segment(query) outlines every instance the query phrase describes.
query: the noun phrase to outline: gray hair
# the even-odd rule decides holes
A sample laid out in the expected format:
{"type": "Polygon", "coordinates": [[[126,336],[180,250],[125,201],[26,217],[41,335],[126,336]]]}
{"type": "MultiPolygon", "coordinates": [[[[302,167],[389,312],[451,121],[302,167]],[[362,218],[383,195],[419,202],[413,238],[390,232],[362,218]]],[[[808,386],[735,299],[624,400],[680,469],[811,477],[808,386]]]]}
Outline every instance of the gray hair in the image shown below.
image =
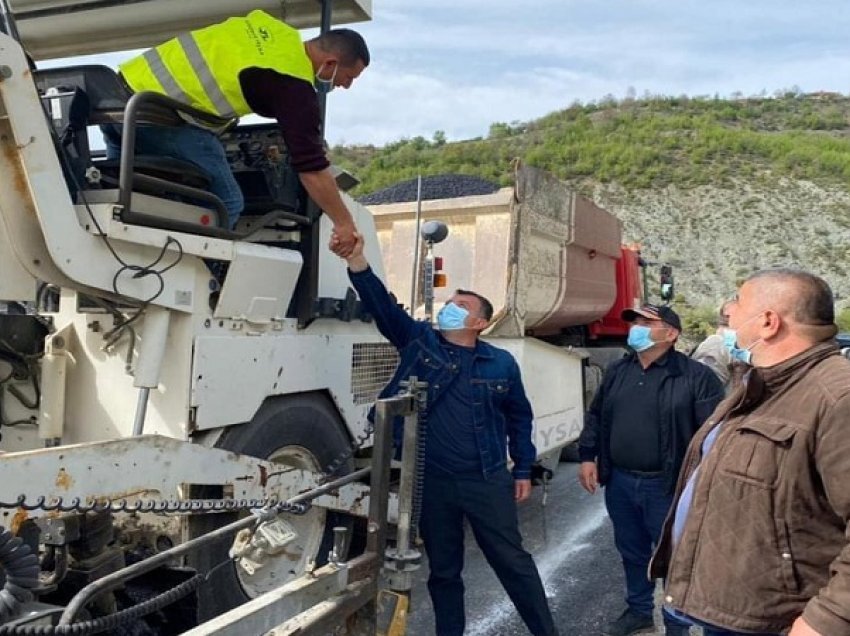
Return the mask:
{"type": "Polygon", "coordinates": [[[804,271],[787,268],[778,268],[759,271],[749,277],[746,282],[755,282],[761,286],[771,302],[776,304],[778,309],[796,323],[804,325],[823,326],[832,325],[835,320],[834,297],[831,289],[826,281],[815,275],[804,271]]]}

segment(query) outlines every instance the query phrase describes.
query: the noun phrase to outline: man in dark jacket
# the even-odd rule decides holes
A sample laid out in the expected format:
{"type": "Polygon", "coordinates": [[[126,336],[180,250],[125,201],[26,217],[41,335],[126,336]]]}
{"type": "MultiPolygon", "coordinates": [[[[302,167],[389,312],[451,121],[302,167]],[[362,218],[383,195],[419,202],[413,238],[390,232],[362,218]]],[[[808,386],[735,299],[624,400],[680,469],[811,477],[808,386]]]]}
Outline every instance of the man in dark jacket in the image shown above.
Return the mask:
{"type": "Polygon", "coordinates": [[[677,486],[674,513],[668,518],[651,568],[656,576],[666,575],[665,605],[704,628],[705,636],[743,636],[747,634],[801,636],[850,636],[850,367],[835,343],[834,300],[827,282],[806,272],[780,269],[760,272],[746,280],[730,310],[730,327],[736,330],[732,356],[753,366],[743,380],[711,416],[690,444],[677,486]]]}
{"type": "MultiPolygon", "coordinates": [[[[579,476],[582,486],[593,494],[599,485],[605,486],[605,503],[614,528],[616,546],[621,555],[625,572],[627,609],[604,630],[607,636],[626,636],[653,627],[654,582],[646,575],[653,548],[672,502],[672,493],[685,451],[693,435],[723,397],[723,386],[710,369],[673,349],[682,327],[679,316],[667,306],[645,305],[639,309],[623,311],[623,319],[630,323],[629,344],[635,353],[611,365],[587,412],[579,444],[581,463],[579,476]]],[[[666,613],[664,617],[667,636],[687,635],[688,626],[666,613]]]]}
{"type": "Polygon", "coordinates": [[[557,634],[537,569],[530,554],[522,546],[515,503],[527,500],[531,491],[530,472],[536,453],[532,440],[533,415],[523,387],[517,363],[509,353],[480,340],[478,336],[488,325],[494,311],[488,300],[473,292],[458,290],[438,315],[439,332],[425,321],[415,321],[397,306],[362,254],[363,242],[359,236],[352,253],[347,259],[350,278],[366,310],[374,317],[379,330],[400,352],[400,362],[393,378],[381,394],[381,398],[398,393],[399,382],[413,375],[428,383],[428,417],[425,431],[425,478],[421,518],[419,526],[429,561],[430,574],[428,586],[434,608],[437,636],[463,636],[465,625],[463,569],[464,518],[468,522],[479,546],[532,634],[536,636],[552,636],[557,634]],[[505,463],[509,453],[514,465],[510,474],[505,463]]]}

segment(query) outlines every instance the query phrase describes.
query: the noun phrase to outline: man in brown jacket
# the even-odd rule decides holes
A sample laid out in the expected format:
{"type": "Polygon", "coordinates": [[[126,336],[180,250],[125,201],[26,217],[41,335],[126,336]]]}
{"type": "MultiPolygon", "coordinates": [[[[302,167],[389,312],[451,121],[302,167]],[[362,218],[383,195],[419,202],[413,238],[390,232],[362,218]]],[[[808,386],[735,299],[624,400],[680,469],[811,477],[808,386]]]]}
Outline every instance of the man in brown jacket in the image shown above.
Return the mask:
{"type": "Polygon", "coordinates": [[[730,308],[730,327],[736,330],[737,344],[733,356],[753,365],[742,383],[720,405],[692,441],[684,461],[671,511],[651,566],[652,576],[667,576],[665,599],[668,610],[705,628],[706,636],[749,634],[787,634],[791,636],[850,636],[850,366],[835,344],[833,296],[826,282],[814,275],[792,270],[770,270],[757,273],[742,284],[736,301],[730,308]]]}

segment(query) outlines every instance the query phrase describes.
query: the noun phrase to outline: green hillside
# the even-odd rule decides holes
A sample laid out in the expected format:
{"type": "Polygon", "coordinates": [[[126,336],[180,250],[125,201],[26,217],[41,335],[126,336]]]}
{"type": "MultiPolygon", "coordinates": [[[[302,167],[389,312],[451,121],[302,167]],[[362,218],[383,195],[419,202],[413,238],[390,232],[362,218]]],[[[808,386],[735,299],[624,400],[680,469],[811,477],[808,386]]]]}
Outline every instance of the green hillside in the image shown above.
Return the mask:
{"type": "MultiPolygon", "coordinates": [[[[835,94],[804,95],[791,91],[772,97],[754,97],[729,100],[701,97],[654,98],[637,100],[605,100],[597,104],[575,105],[529,123],[492,123],[487,138],[448,143],[438,130],[430,140],[421,137],[401,140],[382,147],[333,147],[331,158],[363,181],[352,193],[356,198],[416,176],[456,173],[481,177],[505,185],[511,185],[511,161],[517,157],[571,182],[576,189],[619,217],[624,223],[624,240],[640,242],[649,259],[674,265],[677,273],[677,305],[685,314],[695,336],[704,329],[717,304],[732,294],[739,280],[757,269],[777,266],[804,267],[826,278],[836,292],[839,307],[850,306],[850,98],[835,94]]],[[[850,309],[844,309],[841,322],[850,330],[850,309]]]]}
{"type": "Polygon", "coordinates": [[[333,147],[333,159],[363,180],[354,194],[364,194],[415,176],[449,173],[471,174],[509,185],[511,159],[518,157],[568,180],[616,183],[627,188],[656,188],[672,185],[684,187],[720,183],[732,176],[754,178],[763,175],[850,184],[850,99],[835,94],[802,95],[789,92],[776,98],[758,97],[734,100],[678,97],[615,101],[573,106],[529,123],[492,123],[487,138],[448,143],[438,130],[430,141],[422,137],[400,140],[382,147],[333,147]]]}

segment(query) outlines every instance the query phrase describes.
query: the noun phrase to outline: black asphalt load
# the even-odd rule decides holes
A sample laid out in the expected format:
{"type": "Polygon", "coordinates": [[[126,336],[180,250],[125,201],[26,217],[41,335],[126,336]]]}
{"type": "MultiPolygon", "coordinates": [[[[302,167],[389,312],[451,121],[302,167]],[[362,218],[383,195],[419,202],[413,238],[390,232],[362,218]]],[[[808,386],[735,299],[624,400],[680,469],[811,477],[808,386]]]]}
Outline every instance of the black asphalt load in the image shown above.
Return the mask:
{"type": "MultiPolygon", "coordinates": [[[[421,200],[428,200],[452,198],[489,194],[495,192],[500,188],[498,184],[476,176],[457,174],[446,174],[422,177],[421,200]]],[[[361,197],[357,200],[364,205],[384,204],[416,201],[419,194],[419,178],[415,178],[394,184],[388,187],[361,197]]]]}
{"type": "MultiPolygon", "coordinates": [[[[619,557],[614,546],[611,526],[606,514],[602,493],[591,496],[580,488],[577,481],[577,464],[562,463],[550,485],[546,507],[542,506],[542,487],[535,488],[531,499],[520,506],[520,523],[525,545],[537,563],[561,636],[598,636],[605,624],[617,617],[624,608],[623,593],[623,577],[619,557]]],[[[467,532],[464,575],[466,591],[467,625],[466,636],[525,636],[528,632],[470,534],[467,532]]],[[[427,559],[416,574],[412,596],[412,607],[407,634],[411,636],[426,636],[434,634],[433,613],[427,591],[427,559]]]]}

